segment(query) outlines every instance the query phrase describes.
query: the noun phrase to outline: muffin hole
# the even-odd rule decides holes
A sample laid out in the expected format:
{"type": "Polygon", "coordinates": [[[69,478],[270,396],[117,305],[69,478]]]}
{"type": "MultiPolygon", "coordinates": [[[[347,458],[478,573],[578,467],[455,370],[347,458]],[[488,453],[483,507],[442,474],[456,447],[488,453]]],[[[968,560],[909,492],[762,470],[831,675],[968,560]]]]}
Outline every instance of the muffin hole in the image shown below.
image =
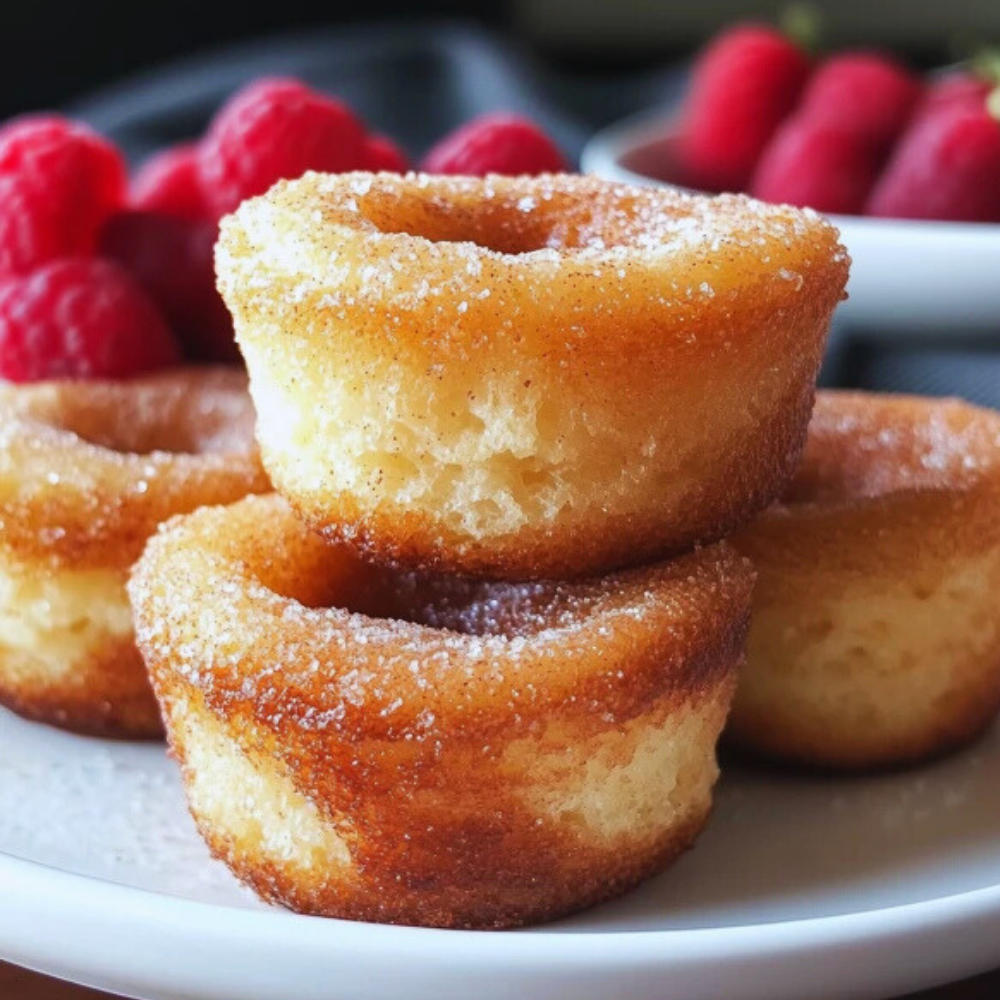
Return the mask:
{"type": "Polygon", "coordinates": [[[330,547],[311,539],[313,549],[305,563],[297,556],[298,571],[294,580],[271,578],[273,567],[266,563],[258,568],[261,581],[280,596],[316,610],[338,607],[373,619],[387,619],[471,636],[513,638],[530,636],[546,629],[570,627],[598,601],[602,593],[597,585],[585,583],[568,584],[553,581],[497,582],[450,576],[407,572],[366,562],[344,546],[330,547]]]}
{"type": "Polygon", "coordinates": [[[473,212],[447,203],[412,201],[408,204],[399,204],[404,199],[392,199],[395,204],[385,204],[389,199],[381,198],[365,211],[369,219],[381,232],[411,236],[435,243],[473,243],[487,250],[508,255],[520,255],[549,247],[551,228],[540,214],[519,213],[505,205],[485,206],[473,212]]]}
{"type": "Polygon", "coordinates": [[[72,406],[64,405],[58,413],[38,415],[41,419],[56,429],[70,433],[92,445],[121,454],[149,455],[156,452],[183,455],[246,453],[253,448],[254,416],[246,402],[236,397],[191,398],[191,394],[171,394],[166,398],[152,398],[123,404],[122,399],[80,394],[72,406]]]}
{"type": "Polygon", "coordinates": [[[82,426],[68,426],[64,424],[60,429],[68,431],[88,443],[107,450],[123,454],[149,454],[157,452],[176,454],[197,454],[202,452],[201,442],[177,428],[153,428],[82,426]]]}
{"type": "Polygon", "coordinates": [[[622,245],[635,237],[635,221],[624,215],[612,219],[600,213],[592,206],[574,199],[554,197],[543,201],[530,195],[503,197],[497,195],[483,201],[473,210],[457,201],[423,197],[418,194],[372,190],[361,202],[361,210],[372,225],[382,233],[407,235],[437,243],[473,243],[489,251],[514,256],[545,249],[566,250],[622,245]]]}

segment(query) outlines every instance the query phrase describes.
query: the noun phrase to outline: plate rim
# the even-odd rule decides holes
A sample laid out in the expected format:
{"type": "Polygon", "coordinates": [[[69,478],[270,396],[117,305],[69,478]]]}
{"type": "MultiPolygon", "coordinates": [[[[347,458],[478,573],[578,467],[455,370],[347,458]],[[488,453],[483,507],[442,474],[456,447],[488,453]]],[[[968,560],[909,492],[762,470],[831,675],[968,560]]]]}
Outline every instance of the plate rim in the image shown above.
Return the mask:
{"type": "Polygon", "coordinates": [[[624,989],[638,1000],[708,1000],[724,993],[740,1000],[792,1000],[813,989],[824,972],[823,1000],[893,997],[992,971],[1000,961],[1000,883],[921,902],[856,913],[733,927],[656,930],[533,933],[441,930],[373,924],[303,916],[281,910],[257,910],[169,895],[58,869],[9,854],[0,854],[0,880],[8,906],[0,905],[0,956],[35,970],[127,996],[164,1000],[188,994],[210,1000],[268,1000],[292,983],[303,1000],[388,1000],[408,989],[417,1000],[465,997],[472,990],[484,1000],[509,1000],[510,995],[530,995],[539,1000],[604,1000],[624,989]]]}
{"type": "MultiPolygon", "coordinates": [[[[1000,964],[1000,847],[995,865],[990,852],[973,880],[930,882],[916,897],[861,902],[853,913],[786,909],[740,917],[723,912],[715,926],[623,926],[599,919],[585,924],[552,924],[519,932],[461,931],[373,924],[299,915],[279,907],[241,906],[239,899],[206,897],[195,887],[175,894],[169,882],[162,889],[27,856],[32,848],[0,848],[0,958],[112,993],[152,1000],[175,1000],[179,995],[211,1000],[269,1000],[286,994],[292,983],[301,1000],[393,1000],[412,994],[412,1000],[504,1000],[523,995],[539,1000],[607,1000],[608,996],[629,995],[636,1000],[713,1000],[723,994],[738,1000],[798,1000],[823,982],[822,1000],[881,1000],[997,969],[1000,964]]],[[[989,738],[989,764],[1000,746],[989,738]]]]}
{"type": "Polygon", "coordinates": [[[207,919],[222,911],[249,931],[275,920],[297,922],[299,931],[311,935],[328,933],[320,928],[336,929],[340,935],[370,937],[376,936],[459,940],[476,943],[508,942],[497,947],[519,950],[529,941],[528,948],[549,951],[552,945],[570,953],[583,944],[592,953],[597,940],[613,943],[609,946],[619,949],[623,942],[645,942],[667,938],[697,945],[709,938],[713,951],[718,951],[721,937],[781,938],[791,932],[839,938],[879,920],[895,925],[889,933],[905,933],[908,925],[926,930],[931,925],[949,927],[993,915],[1000,918],[1000,881],[955,893],[874,909],[755,923],[687,928],[600,930],[559,929],[558,923],[500,932],[491,930],[459,930],[386,924],[298,914],[276,906],[263,909],[237,907],[228,904],[173,895],[60,868],[0,850],[0,882],[9,887],[12,876],[20,881],[40,881],[48,893],[67,887],[73,893],[91,891],[113,906],[116,902],[145,903],[171,910],[191,910],[207,919]]]}

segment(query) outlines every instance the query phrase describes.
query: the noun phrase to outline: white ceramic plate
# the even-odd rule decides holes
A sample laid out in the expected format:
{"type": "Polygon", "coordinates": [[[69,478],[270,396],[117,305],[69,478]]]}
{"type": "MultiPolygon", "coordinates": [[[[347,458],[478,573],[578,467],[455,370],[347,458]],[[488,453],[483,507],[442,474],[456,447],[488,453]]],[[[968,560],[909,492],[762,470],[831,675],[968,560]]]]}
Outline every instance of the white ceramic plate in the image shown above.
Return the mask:
{"type": "MultiPolygon", "coordinates": [[[[887,337],[948,339],[1000,343],[1000,225],[886,220],[847,216],[832,216],[853,259],[848,300],[837,315],[866,333],[887,337]]],[[[661,178],[670,176],[676,130],[670,119],[649,114],[624,121],[595,134],[584,149],[580,165],[584,172],[631,183],[679,186],[661,178]]]]}
{"type": "Polygon", "coordinates": [[[1000,730],[959,756],[915,772],[841,780],[729,768],[719,790],[715,818],[700,842],[674,869],[620,900],[556,924],[527,931],[480,933],[398,928],[301,917],[262,905],[208,857],[185,811],[177,773],[160,746],[109,743],[78,738],[24,722],[0,710],[0,958],[146,1000],[555,1000],[703,1000],[725,996],[731,1000],[877,1000],[1000,966],[1000,730]]]}

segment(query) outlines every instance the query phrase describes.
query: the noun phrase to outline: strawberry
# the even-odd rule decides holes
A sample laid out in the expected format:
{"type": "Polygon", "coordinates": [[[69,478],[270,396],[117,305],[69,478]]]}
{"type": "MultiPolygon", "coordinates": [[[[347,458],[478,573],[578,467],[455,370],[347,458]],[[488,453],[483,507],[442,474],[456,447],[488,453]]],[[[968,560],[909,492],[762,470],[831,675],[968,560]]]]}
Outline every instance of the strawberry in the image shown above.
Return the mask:
{"type": "Polygon", "coordinates": [[[867,211],[872,216],[979,222],[1000,222],[1000,123],[990,113],[985,102],[979,106],[969,106],[958,100],[918,118],[902,137],[868,202],[867,211]]]}
{"type": "Polygon", "coordinates": [[[697,60],[682,117],[678,147],[681,168],[698,186],[711,190],[744,190],[764,147],[795,104],[810,72],[810,60],[800,48],[775,29],[755,24],[741,24],[722,33],[713,40],[697,60]]]}
{"type": "Polygon", "coordinates": [[[754,196],[770,202],[782,202],[832,213],[855,214],[863,210],[868,193],[876,182],[879,160],[874,147],[865,134],[838,128],[810,118],[797,117],[783,125],[765,151],[755,171],[750,190],[754,196]]]}
{"type": "Polygon", "coordinates": [[[841,53],[827,60],[816,70],[804,91],[796,116],[808,118],[827,126],[863,136],[881,157],[886,157],[903,130],[924,89],[918,77],[892,58],[873,52],[855,51],[841,53]]]}
{"type": "Polygon", "coordinates": [[[943,75],[930,83],[916,109],[913,117],[921,117],[954,105],[977,108],[982,107],[995,84],[987,79],[964,70],[956,70],[943,75]]]}

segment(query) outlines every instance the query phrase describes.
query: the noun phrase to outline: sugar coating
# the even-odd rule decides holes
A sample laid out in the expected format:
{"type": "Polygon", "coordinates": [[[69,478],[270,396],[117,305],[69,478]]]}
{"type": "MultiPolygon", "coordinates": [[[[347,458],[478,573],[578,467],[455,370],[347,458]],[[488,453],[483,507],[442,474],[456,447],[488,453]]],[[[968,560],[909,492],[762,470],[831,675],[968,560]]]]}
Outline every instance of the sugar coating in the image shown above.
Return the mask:
{"type": "Polygon", "coordinates": [[[128,570],[161,520],[206,503],[229,501],[270,487],[257,456],[253,435],[254,412],[242,376],[232,371],[206,369],[173,371],[127,381],[64,381],[0,386],[0,701],[26,716],[87,733],[136,737],[162,735],[159,713],[134,642],[125,582],[128,570]]]}
{"type": "MultiPolygon", "coordinates": [[[[249,200],[223,222],[223,234],[217,249],[217,267],[224,296],[233,297],[275,287],[275,277],[282,276],[280,294],[295,305],[324,290],[324,306],[336,313],[391,302],[392,307],[445,313],[451,303],[468,303],[469,295],[489,295],[493,287],[513,283],[542,297],[547,280],[586,276],[597,308],[618,309],[623,296],[654,297],[667,307],[679,296],[714,294],[712,281],[692,282],[691,271],[716,272],[725,285],[734,257],[745,250],[758,259],[774,252],[775,263],[791,249],[806,249],[802,264],[810,269],[828,255],[833,264],[848,261],[844,248],[836,243],[836,230],[812,210],[770,205],[742,195],[703,196],[611,183],[594,178],[546,175],[536,178],[442,178],[425,175],[362,174],[328,175],[308,173],[295,182],[280,182],[264,197],[249,200]],[[251,246],[264,266],[237,287],[240,257],[251,246]],[[653,268],[659,281],[656,289],[638,284],[640,272],[653,268]],[[355,245],[363,237],[367,253],[358,258],[355,245]]],[[[776,277],[801,284],[799,271],[779,266],[772,269],[776,277]]]]}
{"type": "Polygon", "coordinates": [[[347,546],[330,544],[305,530],[279,498],[262,496],[225,508],[207,509],[167,526],[148,548],[131,579],[130,592],[138,614],[138,642],[150,660],[210,696],[250,703],[258,716],[280,713],[288,722],[308,728],[388,727],[422,740],[446,735],[451,727],[505,721],[520,707],[534,718],[543,707],[572,704],[606,718],[641,696],[642,686],[686,688],[703,680],[686,666],[701,645],[725,644],[741,623],[740,605],[749,590],[750,569],[720,545],[673,562],[591,581],[500,583],[378,569],[360,560],[347,546]]]}
{"type": "Polygon", "coordinates": [[[707,199],[568,176],[487,179],[309,174],[246,203],[223,223],[216,255],[220,289],[233,315],[259,414],[262,455],[276,486],[315,527],[404,564],[500,577],[580,575],[653,558],[719,537],[775,498],[798,458],[830,314],[844,292],[848,263],[834,229],[813,214],[735,196],[707,199]]]}
{"type": "Polygon", "coordinates": [[[954,401],[852,393],[820,392],[803,462],[784,500],[734,539],[760,570],[746,666],[730,723],[732,738],[771,755],[830,766],[860,768],[918,761],[964,744],[984,730],[1000,711],[1000,618],[994,597],[1000,584],[1000,415],[954,401]]]}
{"type": "Polygon", "coordinates": [[[590,580],[493,583],[376,567],[308,530],[280,498],[271,494],[172,520],[148,546],[129,583],[139,642],[165,715],[172,748],[183,764],[191,809],[213,851],[263,896],[304,912],[437,926],[510,926],[572,910],[619,891],[658,870],[689,846],[707,817],[717,771],[713,749],[728,708],[745,632],[753,571],[723,543],[666,563],[590,580]]]}
{"type": "Polygon", "coordinates": [[[898,395],[882,399],[865,393],[820,393],[811,424],[802,468],[789,488],[789,502],[848,503],[898,494],[975,489],[996,480],[1000,466],[1000,422],[993,413],[956,400],[934,400],[898,395]]]}
{"type": "Polygon", "coordinates": [[[145,540],[165,518],[203,503],[221,502],[268,488],[254,441],[254,412],[243,376],[229,369],[177,370],[126,381],[54,381],[21,386],[0,384],[0,520],[3,548],[29,559],[72,568],[101,567],[122,571],[137,557],[145,540]]]}

